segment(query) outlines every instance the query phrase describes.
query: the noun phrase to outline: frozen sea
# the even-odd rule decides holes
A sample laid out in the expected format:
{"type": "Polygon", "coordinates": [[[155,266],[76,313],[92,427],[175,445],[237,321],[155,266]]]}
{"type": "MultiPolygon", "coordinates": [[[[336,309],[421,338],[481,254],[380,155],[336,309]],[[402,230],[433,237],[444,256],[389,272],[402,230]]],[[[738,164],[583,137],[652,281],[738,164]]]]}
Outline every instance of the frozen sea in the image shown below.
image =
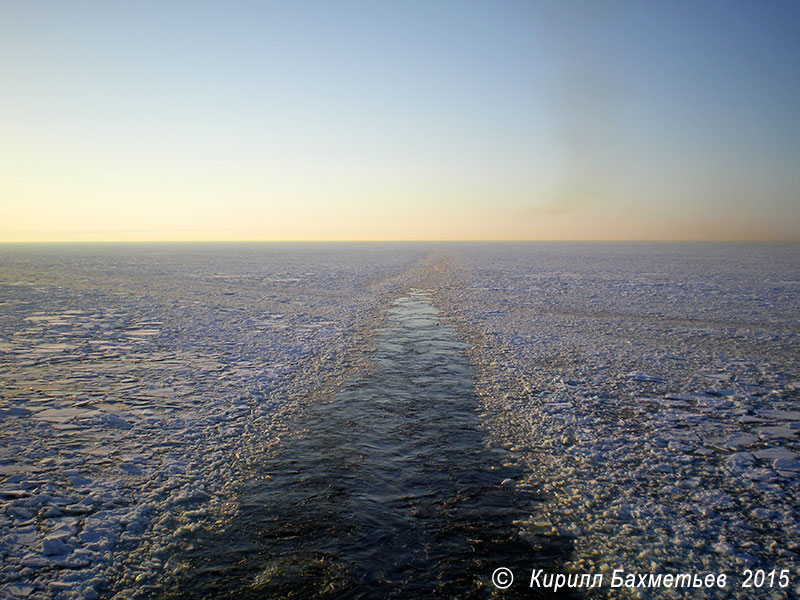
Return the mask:
{"type": "Polygon", "coordinates": [[[364,244],[167,244],[5,245],[0,253],[0,596],[36,598],[425,598],[554,597],[547,591],[528,588],[531,572],[604,574],[603,587],[577,590],[568,597],[785,598],[800,595],[800,245],[785,244],[506,243],[364,244]],[[640,574],[728,574],[727,588],[608,588],[614,570],[640,574]],[[508,567],[517,577],[508,590],[496,590],[490,578],[497,567],[508,567]],[[777,573],[756,588],[742,588],[747,570],[777,573]]]}

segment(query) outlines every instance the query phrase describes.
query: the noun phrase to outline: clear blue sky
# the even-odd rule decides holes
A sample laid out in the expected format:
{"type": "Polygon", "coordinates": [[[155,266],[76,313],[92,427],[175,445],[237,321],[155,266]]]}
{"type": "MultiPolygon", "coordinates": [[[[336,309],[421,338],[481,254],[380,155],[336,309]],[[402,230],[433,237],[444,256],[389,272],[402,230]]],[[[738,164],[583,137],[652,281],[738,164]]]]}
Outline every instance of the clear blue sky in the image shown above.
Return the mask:
{"type": "Polygon", "coordinates": [[[33,2],[0,3],[0,241],[171,239],[800,239],[800,2],[215,2],[33,2]]]}

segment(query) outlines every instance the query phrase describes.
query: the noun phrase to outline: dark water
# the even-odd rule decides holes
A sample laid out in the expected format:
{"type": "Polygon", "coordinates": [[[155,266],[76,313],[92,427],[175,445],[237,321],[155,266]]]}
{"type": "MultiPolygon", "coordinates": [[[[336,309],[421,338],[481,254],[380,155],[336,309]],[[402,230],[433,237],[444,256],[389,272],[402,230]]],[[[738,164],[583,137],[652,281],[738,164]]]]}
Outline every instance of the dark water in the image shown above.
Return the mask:
{"type": "Polygon", "coordinates": [[[333,399],[310,406],[299,426],[304,431],[265,466],[266,476],[247,488],[235,527],[215,538],[199,540],[190,556],[193,566],[191,580],[175,584],[170,592],[179,597],[286,598],[443,598],[536,597],[526,586],[532,568],[555,570],[571,548],[566,539],[540,539],[532,544],[517,537],[511,521],[529,516],[539,500],[502,482],[520,476],[521,469],[501,466],[508,460],[505,452],[487,448],[479,425],[473,375],[464,355],[464,345],[439,317],[422,292],[413,292],[392,304],[385,327],[376,332],[375,371],[346,385],[333,399]],[[514,586],[500,593],[490,582],[493,570],[500,566],[511,568],[518,578],[514,586]]]}

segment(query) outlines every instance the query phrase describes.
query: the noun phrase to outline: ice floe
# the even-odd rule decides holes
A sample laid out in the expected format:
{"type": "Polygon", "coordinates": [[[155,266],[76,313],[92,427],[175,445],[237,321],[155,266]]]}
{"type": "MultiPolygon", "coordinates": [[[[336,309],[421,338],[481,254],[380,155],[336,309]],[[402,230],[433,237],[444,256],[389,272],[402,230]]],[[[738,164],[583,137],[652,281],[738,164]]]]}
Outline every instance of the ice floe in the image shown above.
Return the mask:
{"type": "MultiPolygon", "coordinates": [[[[573,537],[576,549],[568,567],[577,572],[604,572],[614,567],[630,572],[726,572],[737,576],[744,569],[789,569],[792,589],[761,590],[759,598],[791,597],[800,578],[800,445],[797,383],[800,370],[799,306],[795,289],[780,283],[763,284],[765,277],[797,282],[800,257],[798,246],[694,246],[603,244],[484,245],[454,251],[451,269],[440,286],[437,300],[472,344],[471,357],[478,369],[485,418],[495,443],[506,445],[528,472],[526,484],[545,497],[541,514],[531,515],[532,522],[546,522],[555,534],[573,537]]],[[[703,598],[753,597],[752,590],[705,590],[703,598]]],[[[695,590],[660,590],[651,597],[700,597],[695,590]]],[[[529,533],[543,534],[530,524],[529,533]]]]}
{"type": "Polygon", "coordinates": [[[184,245],[3,248],[0,255],[0,558],[0,597],[76,599],[149,597],[161,575],[179,567],[170,561],[175,547],[191,538],[193,528],[214,526],[230,516],[230,504],[254,457],[266,455],[285,430],[285,417],[319,388],[352,368],[352,352],[387,294],[399,285],[391,280],[421,259],[428,251],[414,247],[295,245],[184,245]]]}

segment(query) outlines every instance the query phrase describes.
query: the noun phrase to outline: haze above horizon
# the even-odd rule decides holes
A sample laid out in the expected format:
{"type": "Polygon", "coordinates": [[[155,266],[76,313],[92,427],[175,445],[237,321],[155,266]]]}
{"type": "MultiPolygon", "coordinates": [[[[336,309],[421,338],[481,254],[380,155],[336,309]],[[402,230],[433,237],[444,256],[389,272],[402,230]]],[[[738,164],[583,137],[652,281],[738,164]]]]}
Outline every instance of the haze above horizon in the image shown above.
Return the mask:
{"type": "Polygon", "coordinates": [[[358,2],[112,3],[5,3],[0,6],[0,242],[69,241],[785,240],[800,239],[800,2],[502,2],[358,2]]]}

